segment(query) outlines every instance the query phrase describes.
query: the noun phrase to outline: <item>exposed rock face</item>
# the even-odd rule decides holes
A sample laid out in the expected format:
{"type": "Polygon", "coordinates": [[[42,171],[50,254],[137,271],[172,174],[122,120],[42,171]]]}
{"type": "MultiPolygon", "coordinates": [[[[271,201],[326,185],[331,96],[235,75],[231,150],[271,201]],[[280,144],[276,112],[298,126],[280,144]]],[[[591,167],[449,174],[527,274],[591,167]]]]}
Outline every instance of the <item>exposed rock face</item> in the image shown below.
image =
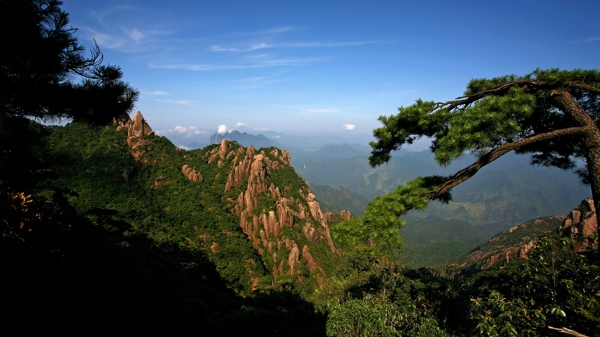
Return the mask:
{"type": "Polygon", "coordinates": [[[313,218],[321,224],[325,230],[323,232],[327,240],[327,242],[332,252],[336,251],[331,237],[328,225],[317,201],[315,196],[310,192],[306,198],[308,203],[311,214],[313,218]]]}
{"type": "Polygon", "coordinates": [[[143,156],[144,152],[138,149],[140,146],[148,144],[150,142],[148,140],[140,139],[144,136],[151,135],[154,133],[150,126],[146,122],[142,114],[138,111],[135,115],[134,118],[126,122],[121,122],[117,129],[118,130],[123,129],[123,128],[127,129],[127,144],[131,147],[133,156],[138,160],[143,156]]]}
{"type": "Polygon", "coordinates": [[[221,251],[221,247],[220,246],[217,242],[213,242],[210,248],[210,249],[213,253],[217,253],[221,251]]]}
{"type": "Polygon", "coordinates": [[[298,246],[302,234],[312,244],[326,244],[332,253],[338,253],[332,241],[327,222],[315,198],[306,186],[297,192],[304,198],[292,197],[288,186],[275,186],[271,180],[271,172],[292,166],[289,152],[271,148],[267,154],[262,150],[259,154],[253,146],[246,149],[236,147],[224,140],[206,156],[209,163],[221,167],[230,160],[233,168],[229,171],[225,188],[226,192],[245,186],[235,201],[234,211],[240,218],[240,227],[259,253],[273,262],[272,271],[274,277],[285,274],[297,275],[299,265],[306,265],[312,274],[316,274],[318,279],[324,279],[327,275],[309,252],[310,246],[298,246]],[[267,197],[272,198],[275,202],[275,207],[271,209],[257,209],[260,199],[267,197]],[[283,234],[286,227],[291,230],[287,235],[283,234]],[[293,238],[289,236],[293,231],[297,233],[293,238]]]}
{"type": "Polygon", "coordinates": [[[564,237],[573,239],[575,251],[579,253],[591,249],[598,249],[589,238],[598,231],[594,202],[590,199],[585,199],[567,216],[554,216],[537,219],[513,227],[506,231],[495,236],[485,244],[475,249],[461,266],[477,270],[486,270],[499,263],[507,263],[515,259],[527,259],[530,251],[534,244],[534,239],[541,234],[554,231],[564,237]]]}
{"type": "Polygon", "coordinates": [[[563,236],[567,236],[574,240],[576,252],[583,252],[591,248],[597,248],[592,246],[591,236],[597,233],[598,229],[595,206],[593,200],[587,199],[582,201],[582,203],[568,215],[559,228],[559,233],[563,236]]]}
{"type": "MultiPolygon", "coordinates": [[[[182,174],[191,182],[202,182],[208,180],[223,182],[220,177],[227,177],[223,192],[230,195],[223,202],[229,202],[234,213],[239,216],[240,227],[262,259],[261,263],[270,270],[274,278],[285,274],[305,276],[306,269],[318,280],[324,280],[327,276],[319,264],[319,256],[309,251],[318,245],[325,245],[332,254],[339,254],[332,241],[327,222],[314,195],[310,191],[306,183],[296,191],[292,191],[292,185],[297,190],[299,181],[281,183],[281,186],[275,186],[271,174],[280,170],[289,170],[282,177],[293,173],[289,152],[272,148],[258,152],[253,146],[245,149],[232,142],[223,141],[202,156],[207,164],[215,166],[221,170],[203,170],[204,176],[196,168],[186,164],[181,167],[182,174]],[[233,190],[240,191],[236,198],[231,196],[233,190]]],[[[126,128],[128,133],[127,141],[134,156],[143,161],[144,152],[139,148],[151,141],[142,138],[153,133],[139,111],[132,120],[121,124],[118,128],[126,128]]],[[[207,232],[198,236],[201,240],[200,245],[215,254],[221,252],[222,248],[216,238],[212,238],[207,232]]],[[[257,262],[252,261],[247,263],[253,289],[257,288],[260,280],[252,274],[252,265],[257,262]]],[[[155,182],[156,187],[160,184],[162,176],[158,175],[155,182]]],[[[227,232],[228,237],[234,233],[227,232]]]]}
{"type": "Polygon", "coordinates": [[[202,182],[203,178],[201,174],[186,164],[182,166],[182,172],[185,177],[189,180],[193,182],[202,182]]]}
{"type": "Polygon", "coordinates": [[[515,259],[526,259],[529,252],[534,244],[533,240],[539,235],[550,232],[555,231],[567,217],[563,215],[554,216],[539,218],[513,227],[506,231],[496,235],[486,243],[474,249],[459,266],[471,270],[469,271],[486,270],[499,263],[507,263],[515,259]]]}
{"type": "Polygon", "coordinates": [[[334,222],[338,222],[340,221],[353,219],[354,217],[349,211],[343,210],[338,213],[327,212],[323,214],[325,218],[328,223],[334,222]]]}

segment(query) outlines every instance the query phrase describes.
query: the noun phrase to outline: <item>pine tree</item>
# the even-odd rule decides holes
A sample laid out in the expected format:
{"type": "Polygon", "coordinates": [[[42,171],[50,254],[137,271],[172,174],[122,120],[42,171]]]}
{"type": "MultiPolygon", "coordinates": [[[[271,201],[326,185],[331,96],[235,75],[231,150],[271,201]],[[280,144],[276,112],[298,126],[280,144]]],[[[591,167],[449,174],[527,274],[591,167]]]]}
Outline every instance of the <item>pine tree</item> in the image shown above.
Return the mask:
{"type": "Polygon", "coordinates": [[[74,36],[76,29],[69,26],[68,14],[60,9],[61,2],[57,0],[0,0],[0,41],[3,51],[0,55],[0,117],[32,117],[44,120],[62,118],[102,125],[110,124],[114,119],[122,120],[127,118],[139,93],[121,80],[123,74],[119,67],[102,65],[103,56],[97,45],[90,51],[90,57],[85,56],[85,49],[74,36]],[[73,81],[79,78],[80,82],[73,81]]]}
{"type": "Polygon", "coordinates": [[[468,151],[478,156],[476,161],[453,175],[445,177],[438,176],[417,178],[387,195],[377,198],[369,205],[363,218],[340,227],[341,236],[353,237],[363,241],[372,240],[385,244],[396,243],[397,228],[404,224],[399,217],[412,209],[424,209],[431,200],[449,201],[451,189],[475,175],[482,168],[510,151],[523,154],[531,154],[532,163],[574,170],[577,159],[586,163],[585,167],[576,170],[584,182],[590,184],[595,205],[600,205],[600,72],[596,70],[579,70],[567,71],[556,69],[538,70],[523,76],[510,75],[489,79],[474,79],[468,84],[465,94],[457,99],[445,102],[438,102],[417,100],[414,105],[399,108],[399,114],[379,117],[384,126],[373,131],[377,141],[371,143],[373,150],[369,159],[372,166],[380,165],[391,159],[391,152],[422,137],[432,138],[431,150],[440,165],[447,165],[468,151]]]}

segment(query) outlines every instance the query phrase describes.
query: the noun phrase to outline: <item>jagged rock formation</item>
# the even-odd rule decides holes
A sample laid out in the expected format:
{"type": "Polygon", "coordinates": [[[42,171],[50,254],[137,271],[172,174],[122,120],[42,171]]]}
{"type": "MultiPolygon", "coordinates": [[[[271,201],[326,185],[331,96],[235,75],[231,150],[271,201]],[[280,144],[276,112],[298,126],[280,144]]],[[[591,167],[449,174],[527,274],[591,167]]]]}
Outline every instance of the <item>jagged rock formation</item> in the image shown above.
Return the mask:
{"type": "Polygon", "coordinates": [[[123,129],[127,129],[127,143],[131,149],[134,157],[138,160],[143,156],[144,152],[138,148],[149,143],[149,141],[141,138],[144,136],[146,136],[154,134],[153,130],[146,122],[143,116],[139,110],[133,118],[126,122],[122,122],[117,126],[117,130],[123,129]]]}
{"type": "MultiPolygon", "coordinates": [[[[281,275],[294,275],[299,281],[306,277],[319,281],[328,277],[322,265],[324,253],[327,259],[336,258],[340,253],[333,243],[326,218],[322,211],[316,198],[310,191],[308,184],[299,178],[291,166],[291,158],[288,151],[271,148],[258,151],[252,146],[245,148],[224,139],[218,145],[206,150],[201,156],[183,156],[187,162],[181,166],[181,172],[190,182],[203,182],[203,188],[221,187],[222,200],[239,219],[239,228],[248,239],[262,260],[245,263],[252,289],[257,289],[261,275],[255,275],[252,268],[260,262],[276,280],[281,275]]],[[[145,121],[142,115],[138,112],[133,119],[118,126],[118,129],[127,128],[127,142],[135,158],[145,163],[144,151],[151,151],[141,146],[151,144],[152,140],[143,137],[152,134],[152,130],[145,121]]],[[[225,242],[215,236],[199,231],[194,227],[197,234],[196,239],[185,238],[189,244],[199,245],[217,256],[225,250],[225,242]]],[[[156,177],[155,187],[159,188],[162,176],[159,172],[156,177]]],[[[224,231],[225,236],[233,235],[231,231],[224,231]]]]}
{"type": "Polygon", "coordinates": [[[560,226],[558,231],[563,236],[569,237],[575,241],[575,252],[582,252],[591,248],[593,249],[598,248],[590,246],[594,243],[589,238],[598,232],[598,226],[596,214],[596,209],[593,200],[589,199],[584,199],[581,204],[570,213],[560,226]]]}
{"type": "Polygon", "coordinates": [[[345,210],[341,210],[339,213],[327,212],[323,214],[325,218],[328,223],[335,222],[340,222],[340,221],[353,219],[354,217],[349,211],[345,210]]]}
{"type": "Polygon", "coordinates": [[[193,182],[202,182],[203,178],[201,174],[191,167],[189,165],[185,164],[182,168],[182,172],[185,177],[189,180],[193,182]]]}
{"type": "Polygon", "coordinates": [[[557,230],[560,225],[567,217],[563,215],[557,215],[535,219],[519,225],[514,226],[508,230],[496,235],[486,243],[475,248],[458,266],[471,271],[485,270],[489,269],[498,263],[503,264],[515,259],[526,259],[528,253],[533,245],[533,240],[539,235],[557,230]]]}
{"type": "Polygon", "coordinates": [[[589,249],[598,249],[592,245],[593,241],[589,238],[597,233],[598,228],[593,200],[585,199],[568,216],[560,215],[536,219],[513,227],[506,231],[496,235],[485,244],[474,249],[460,266],[478,270],[486,270],[499,263],[502,264],[507,263],[514,259],[527,259],[530,251],[534,244],[534,239],[539,235],[554,231],[562,236],[572,238],[576,252],[583,252],[589,249]]]}
{"type": "Polygon", "coordinates": [[[306,266],[310,273],[316,273],[319,279],[326,277],[325,273],[311,254],[309,245],[299,245],[302,240],[299,236],[301,232],[310,244],[326,244],[331,253],[337,254],[338,252],[333,243],[327,222],[314,195],[310,191],[306,184],[297,191],[295,198],[289,186],[281,186],[283,190],[273,184],[271,177],[272,172],[286,168],[291,168],[291,160],[289,152],[272,148],[268,152],[262,151],[258,152],[251,146],[246,149],[240,147],[236,148],[223,139],[220,144],[207,154],[207,162],[221,168],[230,160],[232,166],[227,179],[224,193],[243,187],[233,205],[233,210],[240,218],[240,226],[254,247],[266,261],[272,262],[272,273],[275,278],[284,274],[297,275],[301,266],[306,266]],[[266,198],[272,199],[276,205],[271,209],[258,209],[259,203],[266,198]]]}

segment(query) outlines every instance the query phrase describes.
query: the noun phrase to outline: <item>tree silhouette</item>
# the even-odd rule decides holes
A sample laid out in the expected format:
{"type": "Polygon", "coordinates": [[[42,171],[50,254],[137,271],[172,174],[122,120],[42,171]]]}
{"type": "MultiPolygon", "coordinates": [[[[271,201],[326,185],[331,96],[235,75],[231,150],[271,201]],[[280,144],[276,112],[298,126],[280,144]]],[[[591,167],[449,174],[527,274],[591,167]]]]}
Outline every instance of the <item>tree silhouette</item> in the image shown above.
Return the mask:
{"type": "Polygon", "coordinates": [[[68,14],[60,9],[61,2],[57,0],[1,0],[0,5],[0,44],[3,48],[0,58],[0,114],[4,117],[31,117],[47,120],[66,118],[101,125],[110,124],[114,119],[121,120],[127,119],[139,93],[121,80],[123,74],[119,67],[102,65],[103,55],[97,45],[90,51],[89,58],[84,55],[85,49],[74,36],[76,29],[69,26],[68,14]]]}

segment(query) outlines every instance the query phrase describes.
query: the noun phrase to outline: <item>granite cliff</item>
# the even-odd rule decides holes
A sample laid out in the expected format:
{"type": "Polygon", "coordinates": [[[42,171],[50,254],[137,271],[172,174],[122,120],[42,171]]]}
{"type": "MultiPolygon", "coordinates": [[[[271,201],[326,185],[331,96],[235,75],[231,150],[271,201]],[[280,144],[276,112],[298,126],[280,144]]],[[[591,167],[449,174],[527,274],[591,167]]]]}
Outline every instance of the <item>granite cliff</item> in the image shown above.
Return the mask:
{"type": "Polygon", "coordinates": [[[502,265],[516,259],[527,259],[529,252],[534,245],[534,241],[539,235],[550,232],[557,232],[560,236],[571,238],[574,243],[574,250],[579,253],[591,249],[597,249],[596,244],[592,239],[597,233],[597,224],[594,205],[592,199],[586,199],[567,215],[557,215],[535,219],[513,227],[492,237],[488,242],[476,248],[458,265],[462,268],[470,269],[472,271],[489,269],[498,264],[502,265]]]}
{"type": "MultiPolygon", "coordinates": [[[[223,139],[219,144],[210,146],[203,150],[194,150],[202,154],[200,158],[184,154],[180,172],[191,184],[204,184],[220,190],[214,192],[223,195],[223,202],[227,204],[230,210],[239,220],[239,229],[247,238],[263,261],[247,261],[247,265],[260,263],[268,269],[275,281],[283,275],[289,275],[299,280],[310,278],[320,282],[327,277],[324,260],[336,259],[340,254],[332,240],[326,215],[322,211],[316,197],[311,192],[308,184],[297,175],[291,165],[291,159],[288,151],[271,147],[257,150],[252,146],[245,148],[234,142],[223,139]]],[[[152,149],[152,130],[139,111],[133,119],[117,127],[127,129],[127,142],[135,158],[143,163],[147,162],[145,154],[152,149]]],[[[214,240],[214,234],[200,233],[201,245],[214,254],[221,252],[222,244],[214,240]]],[[[253,277],[252,268],[248,267],[247,271],[251,276],[253,289],[258,289],[259,277],[253,277]]],[[[173,146],[173,151],[180,151],[173,146]]]]}

